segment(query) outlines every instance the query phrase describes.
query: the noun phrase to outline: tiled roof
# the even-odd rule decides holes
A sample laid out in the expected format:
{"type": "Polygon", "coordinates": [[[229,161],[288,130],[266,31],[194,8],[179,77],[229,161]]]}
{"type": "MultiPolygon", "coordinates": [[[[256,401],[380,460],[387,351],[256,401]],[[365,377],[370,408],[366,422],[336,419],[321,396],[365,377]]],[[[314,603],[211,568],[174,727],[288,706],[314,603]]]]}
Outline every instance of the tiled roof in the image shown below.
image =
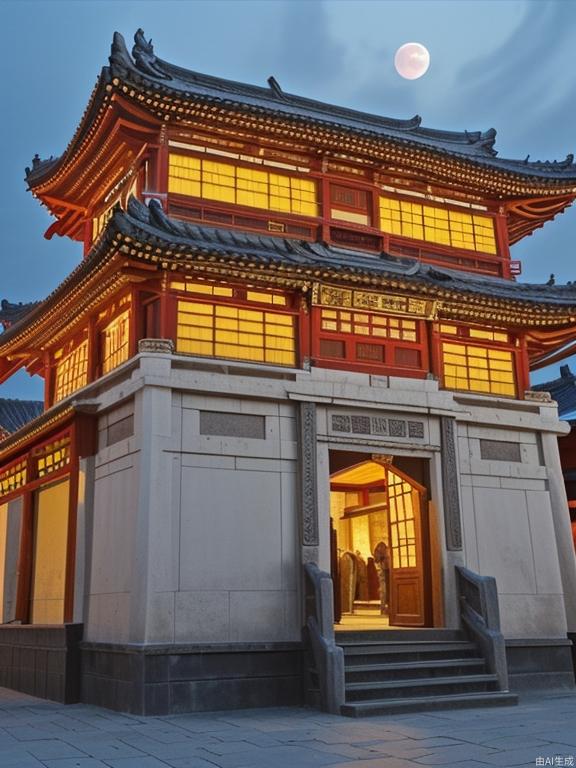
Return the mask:
{"type": "MultiPolygon", "coordinates": [[[[571,154],[561,161],[539,161],[500,159],[494,149],[496,131],[492,128],[485,131],[448,131],[422,127],[420,115],[404,120],[380,116],[330,104],[284,92],[273,77],[268,79],[269,87],[256,86],[207,75],[179,67],[160,59],[155,55],[151,41],[147,41],[142,30],[138,30],[134,38],[135,44],[130,55],[123,36],[118,31],[114,34],[109,67],[104,67],[99,83],[103,89],[114,81],[120,81],[140,92],[156,93],[185,102],[201,102],[220,108],[235,110],[278,119],[289,119],[301,124],[335,129],[341,132],[360,137],[388,140],[470,160],[496,170],[509,171],[529,179],[555,180],[567,183],[576,182],[576,165],[571,154]]],[[[27,169],[27,182],[32,186],[60,162],[60,158],[41,159],[36,155],[32,169],[27,169]]]]}
{"type": "Polygon", "coordinates": [[[330,269],[336,272],[364,274],[385,277],[403,277],[411,282],[456,291],[535,304],[539,303],[561,307],[576,307],[576,285],[555,285],[518,283],[512,280],[467,273],[395,257],[386,253],[372,254],[315,242],[309,242],[203,226],[169,218],[157,201],[151,200],[147,206],[132,198],[129,203],[127,212],[117,211],[112,222],[112,231],[115,227],[124,234],[160,247],[169,248],[176,254],[195,253],[200,255],[223,254],[244,262],[281,265],[300,268],[307,272],[330,269]]]}
{"type": "Polygon", "coordinates": [[[0,325],[6,328],[23,317],[27,313],[37,304],[34,302],[25,304],[21,303],[15,304],[9,302],[4,298],[0,303],[0,325]]]}
{"type": "Polygon", "coordinates": [[[533,390],[549,392],[551,396],[558,404],[558,411],[560,416],[576,413],[576,375],[571,372],[569,365],[562,365],[560,368],[560,377],[554,380],[540,384],[532,385],[533,390]]]}
{"type": "Polygon", "coordinates": [[[27,316],[0,335],[0,347],[11,343],[26,329],[57,308],[76,286],[88,281],[120,250],[133,258],[170,263],[172,268],[196,266],[201,269],[223,265],[295,281],[340,280],[350,286],[370,285],[383,287],[387,290],[400,288],[431,299],[459,298],[483,308],[489,304],[494,307],[508,306],[513,301],[516,310],[526,314],[541,309],[553,314],[576,314],[576,285],[528,284],[429,265],[407,258],[397,258],[386,253],[374,254],[325,244],[193,224],[168,217],[157,200],[151,200],[148,206],[131,197],[127,211],[116,210],[91,252],[46,300],[33,309],[27,316]]]}
{"type": "Polygon", "coordinates": [[[10,434],[16,431],[30,421],[42,414],[44,409],[44,404],[39,401],[27,401],[15,399],[0,399],[0,432],[4,431],[5,433],[10,434]]]}

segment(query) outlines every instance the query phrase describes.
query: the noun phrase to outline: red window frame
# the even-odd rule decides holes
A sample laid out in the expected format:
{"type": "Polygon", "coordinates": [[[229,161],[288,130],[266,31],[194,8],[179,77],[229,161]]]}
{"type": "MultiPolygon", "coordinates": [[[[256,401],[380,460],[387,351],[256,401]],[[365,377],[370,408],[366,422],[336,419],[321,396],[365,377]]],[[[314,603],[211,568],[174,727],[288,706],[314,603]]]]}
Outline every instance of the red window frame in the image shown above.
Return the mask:
{"type": "MultiPolygon", "coordinates": [[[[312,308],[312,358],[315,365],[321,367],[411,378],[425,378],[429,370],[429,352],[427,338],[426,320],[418,318],[370,312],[355,308],[339,308],[316,306],[312,308]],[[366,335],[342,330],[342,321],[337,319],[338,329],[328,330],[322,327],[322,310],[337,313],[340,318],[347,313],[359,316],[369,316],[369,321],[365,326],[370,330],[366,335]],[[374,323],[374,318],[381,320],[388,319],[402,326],[402,321],[409,321],[415,324],[416,342],[388,336],[376,336],[371,333],[374,323]],[[404,350],[415,352],[420,356],[418,365],[403,365],[396,362],[397,351],[404,350]],[[367,345],[380,348],[382,353],[381,360],[373,359],[359,355],[359,345],[367,345]],[[342,357],[326,355],[322,348],[322,341],[340,343],[344,353],[342,357]]],[[[381,324],[380,328],[387,327],[381,324]]]]}
{"type": "Polygon", "coordinates": [[[521,397],[523,392],[529,388],[529,377],[525,346],[523,339],[518,335],[506,329],[491,327],[467,325],[447,320],[435,323],[433,334],[435,341],[436,369],[438,373],[441,387],[445,389],[444,360],[444,343],[454,343],[469,347],[477,347],[501,350],[511,353],[513,366],[515,395],[511,395],[488,392],[482,392],[470,389],[449,390],[461,392],[472,395],[491,397],[503,397],[513,399],[521,397]],[[508,340],[504,341],[480,338],[470,334],[476,329],[482,332],[508,335],[508,340]],[[452,326],[456,328],[456,333],[450,333],[442,332],[442,326],[452,326]]]}

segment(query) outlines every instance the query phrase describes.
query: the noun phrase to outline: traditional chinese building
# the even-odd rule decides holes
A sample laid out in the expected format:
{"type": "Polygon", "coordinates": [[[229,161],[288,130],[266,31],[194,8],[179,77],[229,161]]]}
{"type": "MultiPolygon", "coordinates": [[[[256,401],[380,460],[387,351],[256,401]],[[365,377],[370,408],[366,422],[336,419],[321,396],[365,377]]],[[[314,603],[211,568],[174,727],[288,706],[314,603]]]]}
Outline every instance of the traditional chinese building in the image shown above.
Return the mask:
{"type": "Polygon", "coordinates": [[[83,244],[84,259],[65,281],[0,335],[0,382],[22,368],[45,379],[45,412],[0,444],[0,570],[3,575],[0,683],[61,700],[81,700],[135,712],[158,713],[310,701],[347,714],[514,701],[508,687],[573,684],[569,636],[576,631],[576,566],[556,438],[566,430],[551,399],[529,390],[529,370],[560,359],[576,338],[576,286],[522,284],[509,247],[561,213],[576,198],[576,168],[571,160],[550,163],[498,159],[494,131],[454,133],[337,107],[285,93],[273,77],[264,88],[211,77],[162,62],[139,30],[131,56],[119,33],[72,141],[58,159],[34,160],[26,179],[31,192],[55,217],[45,236],[67,236],[83,244]]]}

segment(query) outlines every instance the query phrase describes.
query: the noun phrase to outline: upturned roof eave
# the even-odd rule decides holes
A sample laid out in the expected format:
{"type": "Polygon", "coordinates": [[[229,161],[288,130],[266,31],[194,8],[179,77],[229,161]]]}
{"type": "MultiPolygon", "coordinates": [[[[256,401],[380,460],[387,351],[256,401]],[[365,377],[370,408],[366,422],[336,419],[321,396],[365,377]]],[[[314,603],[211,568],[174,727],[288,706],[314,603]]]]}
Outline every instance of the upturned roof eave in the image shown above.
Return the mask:
{"type": "Polygon", "coordinates": [[[448,158],[507,177],[512,177],[524,183],[549,187],[551,192],[558,188],[558,194],[576,196],[576,168],[570,156],[562,162],[535,162],[498,159],[492,147],[495,131],[453,132],[421,127],[419,116],[406,120],[386,118],[284,93],[274,96],[272,90],[205,75],[176,67],[152,55],[154,65],[168,73],[168,77],[153,77],[136,64],[128,52],[123,37],[115,32],[109,67],[103,67],[79,126],[67,148],[59,158],[41,162],[27,174],[26,180],[32,192],[58,174],[71,162],[92,126],[93,120],[98,120],[104,100],[109,99],[112,88],[122,91],[122,86],[139,91],[146,90],[175,97],[190,105],[203,101],[229,109],[290,120],[303,124],[316,125],[342,134],[422,150],[440,158],[448,158]],[[213,92],[202,92],[201,83],[210,83],[213,92]],[[180,90],[174,86],[176,82],[181,84],[180,90]],[[305,114],[306,109],[316,117],[305,114]]]}
{"type": "Polygon", "coordinates": [[[134,259],[162,264],[169,263],[175,268],[193,263],[198,270],[245,270],[270,281],[287,280],[303,286],[319,281],[332,281],[339,284],[373,290],[399,290],[441,301],[460,301],[472,305],[477,303],[496,312],[509,308],[516,313],[539,312],[558,319],[576,316],[576,288],[569,286],[547,286],[515,283],[495,278],[481,278],[454,271],[399,259],[383,254],[379,257],[313,243],[262,236],[251,236],[233,231],[199,227],[169,219],[153,201],[149,208],[132,199],[129,213],[116,211],[93,250],[55,290],[24,317],[0,335],[0,357],[14,352],[32,338],[45,335],[47,324],[55,331],[54,318],[65,298],[69,300],[92,287],[104,268],[117,254],[134,259]],[[283,262],[282,257],[273,251],[280,246],[293,254],[292,260],[283,262]],[[494,294],[494,288],[513,290],[522,295],[505,296],[494,294]],[[196,238],[178,233],[178,227],[186,227],[198,233],[196,238]],[[258,252],[251,250],[253,242],[257,244],[258,252]],[[203,241],[203,237],[213,238],[213,242],[203,241]],[[363,262],[354,266],[354,259],[363,262]]]}
{"type": "Polygon", "coordinates": [[[74,160],[75,155],[95,122],[98,121],[100,112],[109,93],[108,88],[111,81],[110,68],[106,66],[101,70],[86,107],[72,138],[63,153],[57,157],[43,160],[39,159],[35,167],[27,168],[25,179],[29,190],[36,196],[36,189],[47,183],[65,167],[67,163],[74,160]]]}

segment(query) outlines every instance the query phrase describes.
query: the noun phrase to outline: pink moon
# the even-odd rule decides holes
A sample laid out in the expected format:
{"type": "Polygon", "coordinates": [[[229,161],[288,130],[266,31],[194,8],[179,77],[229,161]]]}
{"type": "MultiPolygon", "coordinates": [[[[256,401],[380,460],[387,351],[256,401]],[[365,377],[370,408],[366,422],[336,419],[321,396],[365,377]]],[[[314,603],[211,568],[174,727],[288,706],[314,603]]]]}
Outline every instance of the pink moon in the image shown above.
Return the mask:
{"type": "Polygon", "coordinates": [[[411,42],[403,45],[398,49],[395,55],[394,62],[395,67],[399,75],[406,79],[413,80],[418,78],[425,74],[429,67],[430,61],[430,55],[425,46],[415,42],[411,42]]]}

